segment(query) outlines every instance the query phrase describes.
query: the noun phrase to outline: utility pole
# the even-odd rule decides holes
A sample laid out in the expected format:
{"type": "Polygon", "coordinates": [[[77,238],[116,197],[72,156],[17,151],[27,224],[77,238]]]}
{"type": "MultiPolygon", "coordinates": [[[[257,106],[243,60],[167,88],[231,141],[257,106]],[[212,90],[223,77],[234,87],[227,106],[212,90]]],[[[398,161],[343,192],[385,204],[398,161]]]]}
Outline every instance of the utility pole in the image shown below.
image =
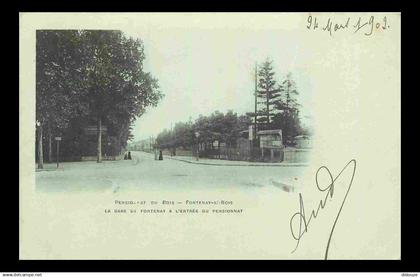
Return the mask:
{"type": "Polygon", "coordinates": [[[288,130],[289,113],[290,89],[290,87],[291,85],[289,80],[287,80],[287,95],[286,102],[285,119],[285,125],[284,129],[285,129],[282,135],[284,135],[284,143],[286,147],[287,141],[288,130]]]}
{"type": "Polygon", "coordinates": [[[170,155],[172,158],[173,149],[174,139],[173,128],[173,124],[171,121],[170,137],[170,145],[169,147],[170,155]]]}
{"type": "Polygon", "coordinates": [[[174,134],[174,142],[173,155],[176,156],[176,152],[177,142],[176,126],[175,125],[174,134]]]}
{"type": "Polygon", "coordinates": [[[257,63],[255,63],[255,94],[254,92],[255,100],[255,105],[254,122],[254,135],[253,133],[254,139],[254,143],[257,137],[256,133],[257,131],[257,85],[258,75],[257,63]]]}

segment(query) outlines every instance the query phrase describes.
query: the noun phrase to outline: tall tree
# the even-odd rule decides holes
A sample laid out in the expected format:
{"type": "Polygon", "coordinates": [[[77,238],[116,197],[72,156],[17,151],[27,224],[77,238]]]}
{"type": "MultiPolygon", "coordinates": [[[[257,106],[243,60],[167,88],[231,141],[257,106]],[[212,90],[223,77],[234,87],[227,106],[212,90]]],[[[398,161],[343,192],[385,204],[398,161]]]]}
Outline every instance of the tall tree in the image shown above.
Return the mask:
{"type": "Polygon", "coordinates": [[[104,121],[112,120],[117,121],[121,120],[125,122],[124,126],[131,124],[134,119],[144,113],[147,106],[155,106],[163,95],[158,89],[157,80],[153,78],[150,74],[143,71],[143,62],[145,58],[143,45],[141,41],[125,37],[121,31],[83,31],[85,58],[89,60],[86,69],[88,98],[91,114],[96,118],[97,124],[97,162],[102,162],[102,125],[104,121]]]}
{"type": "Polygon", "coordinates": [[[294,139],[291,139],[302,131],[300,124],[299,113],[299,109],[300,105],[297,100],[296,96],[299,94],[296,87],[296,84],[292,77],[291,73],[288,73],[285,79],[282,83],[283,97],[282,101],[276,102],[276,109],[282,112],[277,113],[273,119],[273,125],[277,126],[283,130],[283,143],[286,145],[290,145],[294,139]]]}
{"type": "Polygon", "coordinates": [[[279,103],[281,95],[281,88],[276,86],[275,74],[271,60],[267,59],[263,63],[259,70],[258,75],[258,89],[257,93],[258,103],[260,107],[257,112],[257,120],[263,128],[258,129],[268,129],[272,126],[270,124],[271,122],[270,117],[275,115],[274,111],[275,105],[279,103]]]}
{"type": "Polygon", "coordinates": [[[81,62],[81,52],[77,50],[79,42],[78,37],[80,32],[69,30],[70,31],[38,30],[36,36],[36,113],[38,132],[38,147],[39,167],[42,167],[43,162],[42,147],[42,142],[44,135],[44,130],[47,130],[48,146],[48,161],[52,163],[52,134],[58,134],[68,126],[70,120],[75,117],[87,113],[86,106],[81,105],[80,98],[82,79],[80,75],[80,70],[83,65],[81,62]]]}
{"type": "Polygon", "coordinates": [[[44,128],[48,131],[49,145],[51,145],[51,133],[58,134],[69,131],[69,121],[77,124],[94,118],[97,123],[97,161],[102,162],[102,123],[104,122],[110,126],[119,144],[124,148],[131,135],[131,125],[137,116],[141,116],[145,111],[146,107],[156,105],[163,95],[158,88],[157,80],[143,70],[143,62],[145,58],[143,44],[140,40],[125,37],[121,31],[95,31],[62,30],[58,31],[37,31],[37,99],[36,99],[39,145],[38,149],[42,152],[42,141],[44,128]]]}

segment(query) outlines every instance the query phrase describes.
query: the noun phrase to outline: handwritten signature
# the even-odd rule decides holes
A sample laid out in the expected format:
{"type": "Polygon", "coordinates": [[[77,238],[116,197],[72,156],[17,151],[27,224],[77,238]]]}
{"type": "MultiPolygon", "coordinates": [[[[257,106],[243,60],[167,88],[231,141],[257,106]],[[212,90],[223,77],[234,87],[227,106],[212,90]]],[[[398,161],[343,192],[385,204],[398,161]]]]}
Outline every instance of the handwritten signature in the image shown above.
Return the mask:
{"type": "Polygon", "coordinates": [[[390,29],[390,26],[387,17],[385,16],[381,18],[375,18],[375,16],[371,16],[367,19],[362,19],[362,17],[359,17],[356,19],[348,17],[344,20],[339,21],[331,19],[330,16],[326,21],[321,23],[319,19],[316,17],[309,15],[307,19],[307,23],[306,28],[309,30],[320,30],[328,32],[331,37],[333,34],[341,30],[353,30],[353,34],[363,30],[365,36],[371,36],[375,30],[386,30],[390,29]]]}
{"type": "Polygon", "coordinates": [[[343,200],[342,200],[340,208],[336,216],[330,232],[325,252],[325,259],[329,258],[328,257],[328,253],[330,244],[333,234],[335,228],[339,217],[342,211],[345,202],[352,185],[356,170],[356,160],[354,159],[348,162],[344,168],[340,171],[338,175],[334,178],[330,171],[326,166],[322,166],[317,170],[315,179],[318,190],[322,192],[326,192],[324,200],[320,200],[319,204],[316,210],[312,210],[308,219],[306,215],[304,207],[303,197],[301,193],[299,193],[299,198],[300,210],[293,215],[290,220],[290,229],[293,237],[296,241],[296,245],[292,253],[296,251],[299,245],[301,239],[303,235],[307,232],[312,219],[317,217],[320,210],[325,208],[328,197],[332,198],[334,193],[334,187],[337,180],[346,169],[352,170],[352,174],[343,200]],[[329,180],[327,184],[321,185],[318,179],[321,172],[326,173],[329,180]],[[298,220],[298,232],[294,227],[297,220],[298,220]]]}

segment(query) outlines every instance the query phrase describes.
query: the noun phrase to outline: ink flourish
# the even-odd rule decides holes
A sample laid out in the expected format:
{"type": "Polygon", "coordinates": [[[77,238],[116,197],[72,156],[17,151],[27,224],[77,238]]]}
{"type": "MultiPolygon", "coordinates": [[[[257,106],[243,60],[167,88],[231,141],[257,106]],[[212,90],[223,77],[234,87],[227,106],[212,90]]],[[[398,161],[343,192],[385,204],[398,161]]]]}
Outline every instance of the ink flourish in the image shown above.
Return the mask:
{"type": "Polygon", "coordinates": [[[293,238],[297,241],[296,246],[292,253],[296,251],[299,245],[301,239],[303,235],[307,232],[312,219],[317,217],[320,210],[325,208],[328,197],[332,198],[334,193],[334,186],[336,181],[347,168],[352,168],[352,172],[351,179],[348,184],[347,190],[338,212],[336,216],[330,232],[324,256],[325,260],[328,258],[328,254],[329,248],[333,233],[347,197],[352,185],[355,174],[356,168],[356,160],[352,158],[334,179],[330,171],[326,166],[322,166],[317,170],[315,178],[316,184],[319,191],[323,192],[327,192],[325,196],[324,200],[320,200],[319,204],[316,211],[312,210],[309,218],[307,220],[305,213],[303,198],[301,193],[299,193],[299,197],[300,211],[293,214],[290,220],[290,228],[293,238]],[[321,187],[318,179],[320,172],[325,172],[329,179],[327,187],[321,187]],[[299,220],[299,230],[297,234],[293,224],[295,220],[299,220]]]}

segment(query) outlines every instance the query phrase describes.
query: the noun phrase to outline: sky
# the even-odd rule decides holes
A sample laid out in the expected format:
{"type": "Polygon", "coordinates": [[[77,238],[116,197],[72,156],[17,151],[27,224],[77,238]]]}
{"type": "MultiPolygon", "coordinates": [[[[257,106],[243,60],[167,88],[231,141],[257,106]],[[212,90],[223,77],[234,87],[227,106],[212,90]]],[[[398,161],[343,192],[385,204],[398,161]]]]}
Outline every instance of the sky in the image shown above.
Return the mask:
{"type": "Polygon", "coordinates": [[[141,39],[144,43],[146,58],[143,68],[158,79],[160,89],[165,96],[156,107],[149,107],[144,115],[137,119],[133,126],[134,141],[155,136],[164,129],[170,129],[176,122],[194,120],[201,114],[208,115],[217,110],[221,112],[232,110],[240,115],[254,110],[254,70],[256,63],[261,63],[269,57],[273,62],[277,82],[281,82],[289,71],[292,75],[300,94],[298,100],[302,106],[301,117],[304,124],[310,124],[311,110],[311,88],[309,74],[304,66],[308,51],[304,51],[307,47],[298,32],[290,31],[290,26],[283,26],[284,21],[290,25],[303,23],[287,19],[279,22],[275,14],[265,16],[218,14],[176,14],[164,15],[160,14],[129,20],[131,24],[121,30],[127,35],[141,39]]]}

